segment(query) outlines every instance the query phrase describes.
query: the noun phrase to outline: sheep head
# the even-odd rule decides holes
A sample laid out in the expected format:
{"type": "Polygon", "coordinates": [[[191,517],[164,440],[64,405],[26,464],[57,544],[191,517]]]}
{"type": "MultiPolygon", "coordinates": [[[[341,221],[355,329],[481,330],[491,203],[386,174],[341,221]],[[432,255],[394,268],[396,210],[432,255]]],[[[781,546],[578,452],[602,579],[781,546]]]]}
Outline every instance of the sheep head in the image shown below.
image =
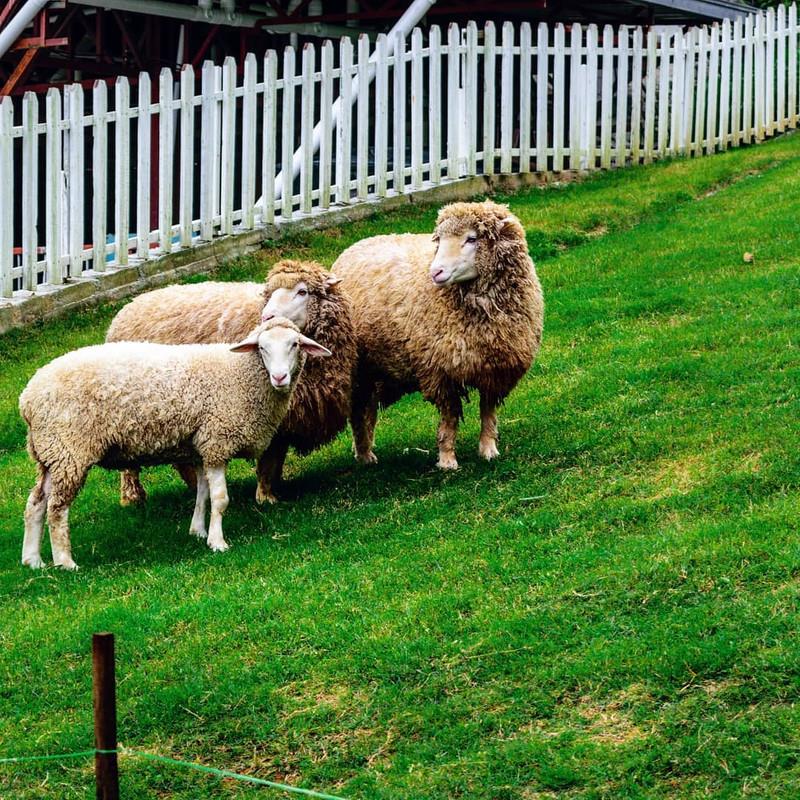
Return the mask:
{"type": "Polygon", "coordinates": [[[239,353],[246,352],[258,352],[270,377],[271,386],[278,392],[288,392],[299,374],[305,362],[305,356],[331,356],[331,351],[301,333],[297,326],[286,318],[275,317],[259,324],[243,341],[231,346],[231,351],[239,353]]]}
{"type": "Polygon", "coordinates": [[[314,320],[320,300],[330,292],[335,291],[340,279],[315,262],[304,262],[292,260],[284,260],[277,263],[269,273],[263,293],[266,302],[261,316],[264,321],[277,317],[285,317],[295,324],[301,331],[305,330],[310,318],[314,320]]]}
{"type": "Polygon", "coordinates": [[[516,247],[525,242],[524,231],[519,221],[506,206],[489,201],[473,203],[453,203],[442,208],[439,213],[433,238],[437,248],[430,270],[431,279],[436,287],[445,287],[474,281],[480,277],[490,278],[502,262],[507,246],[516,247]]]}

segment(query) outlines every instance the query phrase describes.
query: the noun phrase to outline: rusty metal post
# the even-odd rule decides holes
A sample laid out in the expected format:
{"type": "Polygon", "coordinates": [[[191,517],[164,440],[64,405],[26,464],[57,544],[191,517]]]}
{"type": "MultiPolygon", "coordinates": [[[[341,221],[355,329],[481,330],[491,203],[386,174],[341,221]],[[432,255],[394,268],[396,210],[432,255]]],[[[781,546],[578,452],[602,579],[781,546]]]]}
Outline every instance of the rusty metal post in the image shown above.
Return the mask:
{"type": "Polygon", "coordinates": [[[93,635],[92,644],[93,676],[93,703],[94,709],[96,796],[97,800],[119,800],[119,787],[117,753],[116,692],[114,638],[113,633],[98,633],[93,635]]]}

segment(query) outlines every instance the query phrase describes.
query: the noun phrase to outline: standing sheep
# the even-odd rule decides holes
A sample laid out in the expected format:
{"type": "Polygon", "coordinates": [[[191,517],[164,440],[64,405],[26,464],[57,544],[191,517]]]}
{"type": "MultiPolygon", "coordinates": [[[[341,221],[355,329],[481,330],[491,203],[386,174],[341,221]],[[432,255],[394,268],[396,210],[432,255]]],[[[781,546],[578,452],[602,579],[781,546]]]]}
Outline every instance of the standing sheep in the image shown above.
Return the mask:
{"type": "MultiPolygon", "coordinates": [[[[112,321],[106,341],[148,341],[173,344],[190,343],[235,342],[245,336],[262,317],[283,316],[295,323],[307,335],[333,351],[333,358],[309,362],[293,398],[289,412],[267,451],[259,460],[257,502],[275,502],[275,489],[280,480],[286,455],[290,446],[303,455],[331,441],[345,428],[350,409],[356,346],[350,303],[338,287],[339,279],[317,263],[285,260],[274,265],[265,284],[212,282],[168,287],[141,295],[121,310],[112,321]]],[[[128,470],[121,475],[121,501],[123,505],[144,501],[145,493],[135,470],[128,470]]]]}
{"type": "Polygon", "coordinates": [[[384,235],[366,239],[346,249],[332,266],[353,302],[359,351],[359,365],[354,390],[351,420],[356,458],[365,463],[376,462],[373,447],[378,405],[387,405],[406,393],[418,390],[440,410],[438,467],[457,469],[455,444],[458,422],[463,417],[462,402],[471,387],[479,390],[481,425],[479,454],[488,461],[498,455],[496,410],[530,367],[540,346],[543,321],[543,301],[540,283],[527,248],[524,229],[507,207],[489,201],[480,203],[454,203],[440,210],[434,235],[384,235]]]}
{"type": "Polygon", "coordinates": [[[183,463],[199,467],[195,510],[190,528],[192,534],[206,538],[205,509],[210,494],[211,514],[206,543],[215,551],[227,550],[220,521],[228,503],[225,472],[231,458],[258,456],[264,451],[285,415],[306,355],[330,355],[330,351],[303,335],[286,319],[278,318],[259,325],[239,344],[170,346],[150,343],[111,343],[83,348],[58,358],[38,370],[20,396],[19,407],[28,428],[28,450],[38,467],[38,478],[26,505],[22,562],[34,568],[42,567],[41,541],[46,510],[55,565],[73,569],[67,512],[94,464],[111,469],[123,469],[144,464],[183,463]]]}

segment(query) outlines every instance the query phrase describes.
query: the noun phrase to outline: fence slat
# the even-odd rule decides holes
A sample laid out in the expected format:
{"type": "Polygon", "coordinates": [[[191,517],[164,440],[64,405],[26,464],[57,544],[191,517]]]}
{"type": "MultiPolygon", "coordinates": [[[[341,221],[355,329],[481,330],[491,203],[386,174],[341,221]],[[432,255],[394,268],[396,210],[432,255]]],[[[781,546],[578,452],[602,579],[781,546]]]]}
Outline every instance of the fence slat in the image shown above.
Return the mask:
{"type": "Polygon", "coordinates": [[[644,160],[645,164],[652,162],[654,155],[655,111],[657,62],[656,33],[651,29],[647,35],[647,62],[645,96],[645,129],[644,160]]]}
{"type": "Polygon", "coordinates": [[[351,160],[352,83],[353,48],[352,41],[348,38],[342,38],[340,45],[340,90],[341,106],[337,124],[336,177],[336,203],[341,204],[350,203],[351,160]]]}
{"type": "Polygon", "coordinates": [[[62,168],[62,134],[59,127],[61,120],[61,94],[57,89],[52,88],[47,91],[46,104],[46,217],[45,243],[46,249],[46,283],[53,285],[63,284],[63,273],[61,265],[62,239],[62,187],[63,183],[62,168]]]}
{"type": "Polygon", "coordinates": [[[523,173],[531,172],[531,134],[532,112],[531,106],[532,34],[530,23],[524,22],[520,26],[519,63],[518,73],[519,97],[519,115],[518,119],[519,139],[519,151],[518,172],[523,173]]]}
{"type": "MultiPolygon", "coordinates": [[[[418,28],[414,28],[411,39],[411,83],[410,100],[411,122],[411,190],[419,190],[422,185],[423,169],[422,165],[423,153],[423,124],[424,114],[423,107],[424,99],[423,78],[422,31],[418,28]]],[[[366,165],[366,153],[363,159],[366,165]]]]}
{"type": "Polygon", "coordinates": [[[716,23],[711,27],[709,49],[708,88],[706,136],[706,153],[715,152],[718,126],[717,107],[719,68],[719,27],[716,23]]]}
{"type": "Polygon", "coordinates": [[[275,209],[276,134],[277,120],[277,53],[273,50],[268,50],[264,58],[264,90],[262,132],[262,221],[265,225],[273,224],[275,209]]]}
{"type": "MultiPolygon", "coordinates": [[[[300,174],[300,211],[304,214],[310,214],[312,210],[312,201],[314,154],[313,143],[315,86],[314,75],[316,58],[314,44],[306,43],[303,48],[302,57],[301,100],[301,140],[300,147],[301,151],[300,174]]],[[[359,119],[361,116],[361,96],[359,96],[359,119]]],[[[361,158],[361,138],[359,138],[359,161],[361,158]]],[[[364,181],[366,176],[361,175],[364,181]]]]}
{"type": "Polygon", "coordinates": [[[684,78],[683,115],[681,134],[682,138],[680,152],[685,155],[690,155],[692,151],[692,136],[695,94],[695,64],[697,49],[697,29],[693,28],[684,35],[684,49],[685,53],[684,64],[684,78]]]}
{"type": "Polygon", "coordinates": [[[557,22],[554,33],[554,70],[553,93],[553,171],[560,172],[563,168],[563,155],[566,106],[564,98],[565,92],[565,75],[564,71],[565,53],[565,41],[564,26],[557,22]]]}
{"type": "Polygon", "coordinates": [[[496,63],[495,53],[496,37],[494,22],[487,21],[484,28],[484,82],[483,113],[484,125],[483,148],[483,173],[490,175],[495,173],[495,112],[496,102],[495,97],[496,63]]]}
{"type": "Polygon", "coordinates": [[[536,125],[536,170],[542,172],[547,171],[548,124],[548,64],[549,60],[548,51],[549,31],[546,23],[542,22],[538,24],[537,37],[537,102],[536,125]]]}
{"type": "Polygon", "coordinates": [[[182,68],[180,75],[180,187],[179,207],[180,245],[184,249],[192,246],[193,232],[194,164],[194,146],[195,116],[193,101],[195,88],[194,70],[189,64],[182,68]]]}
{"type": "Polygon", "coordinates": [[[582,168],[592,170],[596,168],[598,93],[598,30],[596,25],[590,24],[587,30],[587,50],[585,78],[586,91],[585,95],[586,109],[585,125],[586,161],[582,168]]]}
{"type": "Polygon", "coordinates": [[[601,167],[608,170],[611,166],[611,154],[613,110],[613,81],[614,73],[613,66],[614,60],[613,55],[614,33],[611,25],[605,25],[603,31],[602,54],[601,103],[601,167]]]}
{"type": "Polygon", "coordinates": [[[37,129],[39,118],[39,105],[38,96],[32,92],[26,92],[23,99],[23,113],[22,124],[23,128],[22,171],[22,206],[21,211],[22,233],[22,263],[23,271],[22,288],[32,292],[36,291],[37,286],[39,170],[38,164],[39,136],[37,129]]]}
{"type": "Polygon", "coordinates": [[[13,231],[14,187],[13,130],[13,104],[11,98],[7,96],[0,100],[0,175],[4,176],[0,184],[0,208],[4,209],[0,217],[0,297],[11,297],[13,293],[13,231]]]}
{"type": "Polygon", "coordinates": [[[203,64],[202,75],[201,121],[201,137],[200,156],[201,174],[200,197],[200,241],[210,241],[213,236],[214,224],[213,220],[215,212],[214,197],[215,164],[214,163],[215,149],[214,145],[215,133],[216,100],[214,96],[216,83],[215,74],[215,67],[212,62],[208,61],[203,64]]]}
{"type": "Polygon", "coordinates": [[[618,31],[618,52],[617,75],[615,142],[616,148],[615,162],[617,167],[624,166],[626,162],[628,106],[629,32],[627,26],[619,26],[618,31]]]}
{"type": "Polygon", "coordinates": [[[466,147],[466,174],[472,176],[477,174],[477,123],[478,117],[477,110],[479,106],[478,97],[478,30],[475,22],[471,21],[467,24],[466,32],[467,46],[465,61],[466,65],[465,86],[465,104],[466,134],[467,138],[466,147]]]}
{"type": "MultiPolygon", "coordinates": [[[[224,59],[222,70],[223,92],[221,115],[222,131],[220,185],[220,195],[221,233],[225,235],[233,232],[234,181],[235,175],[236,139],[236,61],[230,56],[224,59]]],[[[288,175],[290,182],[292,173],[290,164],[288,175]]]]}
{"type": "Polygon", "coordinates": [[[242,113],[242,126],[241,147],[242,157],[241,190],[242,229],[251,231],[255,226],[255,188],[256,164],[257,96],[256,92],[257,72],[257,63],[255,55],[251,53],[246,56],[244,64],[242,113]]]}
{"type": "MultiPolygon", "coordinates": [[[[359,201],[366,200],[368,192],[369,142],[369,104],[370,92],[369,85],[370,45],[369,40],[366,34],[362,34],[358,41],[358,68],[357,72],[359,89],[357,101],[357,131],[356,154],[356,196],[359,201]]],[[[420,185],[421,183],[421,145],[420,143],[419,161],[420,185]]],[[[420,55],[419,72],[421,81],[422,64],[420,55]]],[[[418,134],[421,143],[421,129],[418,134]]],[[[416,67],[412,63],[412,70],[416,67]]]]}
{"type": "MultiPolygon", "coordinates": [[[[429,177],[432,184],[439,184],[441,180],[441,59],[441,31],[439,27],[434,25],[429,32],[429,97],[428,101],[429,115],[428,133],[429,151],[429,177]]],[[[382,116],[386,116],[385,109],[382,116]]]]}
{"type": "Polygon", "coordinates": [[[114,175],[114,249],[116,266],[123,267],[129,263],[130,194],[130,86],[127,78],[123,76],[117,79],[115,85],[115,152],[114,175]]]}
{"type": "Polygon", "coordinates": [[[502,29],[500,91],[500,172],[506,174],[511,172],[514,98],[514,85],[513,72],[514,56],[513,52],[515,31],[512,23],[504,22],[502,29]]]}
{"type": "Polygon", "coordinates": [[[642,29],[637,27],[633,33],[633,44],[631,90],[631,142],[630,146],[631,152],[631,164],[638,164],[640,160],[641,140],[642,79],[643,59],[643,40],[642,29]]]}
{"type": "Polygon", "coordinates": [[[145,260],[149,258],[150,244],[150,223],[151,201],[150,194],[151,172],[151,82],[148,74],[140,72],[138,92],[137,149],[137,208],[136,237],[137,243],[136,250],[138,259],[145,260]]]}
{"type": "Polygon", "coordinates": [[[796,128],[798,119],[798,47],[800,47],[798,24],[797,6],[793,3],[789,8],[788,22],[789,26],[788,61],[788,87],[787,94],[789,127],[796,128]]]}
{"type": "Polygon", "coordinates": [[[754,92],[753,101],[755,118],[754,129],[755,140],[759,142],[763,140],[765,131],[765,118],[766,102],[764,50],[765,46],[764,35],[764,15],[760,13],[756,15],[753,35],[754,43],[754,92]]]}
{"type": "Polygon", "coordinates": [[[401,32],[396,33],[394,47],[393,90],[393,156],[392,185],[395,193],[402,194],[405,190],[406,132],[406,56],[406,42],[401,32]]]}
{"type": "Polygon", "coordinates": [[[684,104],[685,99],[683,90],[684,82],[686,55],[684,49],[682,33],[676,33],[673,38],[673,77],[671,87],[671,117],[669,151],[673,155],[683,151],[682,118],[686,111],[684,104]]]}
{"type": "Polygon", "coordinates": [[[731,141],[733,146],[737,146],[741,143],[742,133],[741,129],[742,123],[742,18],[737,18],[733,23],[733,49],[731,103],[732,116],[731,120],[732,136],[731,141]]]}
{"type": "Polygon", "coordinates": [[[447,85],[447,178],[455,181],[459,175],[459,134],[462,116],[460,106],[460,59],[459,55],[460,33],[458,26],[453,22],[448,28],[447,85]]]}
{"type": "Polygon", "coordinates": [[[786,6],[780,5],[777,9],[776,23],[777,53],[776,75],[777,79],[776,93],[776,111],[775,116],[777,129],[780,133],[785,131],[786,121],[786,37],[787,33],[786,26],[786,6]]]}
{"type": "Polygon", "coordinates": [[[731,52],[732,44],[730,26],[730,20],[723,20],[721,31],[721,46],[719,120],[719,141],[721,150],[727,149],[730,117],[731,71],[731,52]]]}
{"type": "Polygon", "coordinates": [[[92,219],[93,267],[94,272],[104,272],[106,267],[106,248],[107,230],[106,219],[108,199],[107,194],[108,143],[107,136],[107,84],[103,81],[96,81],[94,85],[92,109],[93,119],[92,219]]]}
{"type": "Polygon", "coordinates": [[[775,129],[775,9],[771,7],[767,9],[765,21],[765,46],[766,50],[765,61],[765,84],[766,104],[765,113],[766,135],[773,136],[775,129]]]}
{"type": "Polygon", "coordinates": [[[174,116],[172,108],[173,90],[173,77],[170,69],[165,68],[160,71],[159,82],[159,154],[158,171],[159,177],[158,210],[159,245],[162,254],[172,252],[172,212],[173,190],[173,140],[174,116]]]}
{"type": "MultiPolygon", "coordinates": [[[[333,43],[327,39],[322,46],[321,57],[320,124],[321,129],[319,155],[320,186],[319,205],[322,210],[330,207],[331,193],[332,123],[333,85],[332,71],[334,62],[333,43]]],[[[385,35],[382,40],[383,44],[382,58],[379,53],[376,87],[378,94],[376,113],[376,192],[382,188],[385,195],[385,108],[383,118],[383,126],[384,143],[382,148],[377,147],[381,94],[385,103],[386,60],[385,35]],[[382,170],[377,168],[382,162],[382,170]],[[381,155],[384,160],[380,162],[381,155]]],[[[381,50],[380,40],[377,47],[381,50]]]]}
{"type": "Polygon", "coordinates": [[[669,91],[671,67],[671,59],[670,36],[666,34],[660,34],[658,38],[658,54],[659,58],[658,77],[657,124],[657,137],[656,152],[659,157],[664,156],[668,149],[669,117],[669,91]]]}
{"type": "MultiPolygon", "coordinates": [[[[375,190],[378,197],[385,197],[387,193],[387,166],[388,144],[389,108],[389,88],[388,41],[385,34],[380,34],[376,42],[376,82],[375,153],[375,175],[376,179],[375,190]]],[[[323,67],[323,76],[325,71],[323,67]]]]}
{"type": "Polygon", "coordinates": [[[571,170],[580,170],[580,148],[582,123],[581,118],[582,109],[580,103],[580,83],[582,52],[582,26],[576,23],[572,26],[570,38],[570,77],[569,110],[569,165],[571,170]]]}
{"type": "Polygon", "coordinates": [[[73,279],[81,276],[83,265],[84,235],[84,177],[85,173],[84,154],[84,137],[83,114],[84,104],[83,89],[80,84],[74,84],[67,89],[68,142],[67,146],[68,158],[67,170],[69,205],[68,211],[69,229],[69,274],[73,279]]]}

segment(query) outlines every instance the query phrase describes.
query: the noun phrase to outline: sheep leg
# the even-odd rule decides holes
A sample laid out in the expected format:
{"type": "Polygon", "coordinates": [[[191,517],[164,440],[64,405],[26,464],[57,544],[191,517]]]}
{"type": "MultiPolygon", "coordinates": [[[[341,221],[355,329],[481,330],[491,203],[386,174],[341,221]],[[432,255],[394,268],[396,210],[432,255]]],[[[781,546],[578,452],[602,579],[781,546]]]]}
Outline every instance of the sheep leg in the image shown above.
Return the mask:
{"type": "Polygon", "coordinates": [[[377,417],[378,396],[373,384],[365,388],[358,387],[353,395],[351,415],[351,425],[353,433],[353,447],[356,460],[364,464],[375,464],[378,460],[373,450],[375,429],[377,417]]]}
{"type": "Polygon", "coordinates": [[[198,482],[198,474],[196,468],[190,464],[175,464],[174,467],[188,488],[193,489],[197,488],[198,482]]]}
{"type": "Polygon", "coordinates": [[[226,466],[204,466],[205,472],[210,492],[211,506],[211,512],[207,544],[214,552],[222,552],[228,549],[229,545],[224,540],[222,528],[222,517],[229,503],[225,474],[226,466]]]}
{"type": "Polygon", "coordinates": [[[289,446],[288,441],[273,439],[269,446],[259,459],[257,466],[257,474],[258,482],[256,494],[256,503],[261,504],[268,501],[271,505],[279,501],[274,492],[281,480],[282,473],[289,446]]]}
{"type": "Polygon", "coordinates": [[[120,505],[123,506],[142,504],[146,501],[146,492],[140,481],[140,470],[136,468],[121,471],[120,476],[120,505]]]}
{"type": "Polygon", "coordinates": [[[35,569],[42,568],[44,563],[41,557],[41,544],[47,503],[51,488],[51,482],[49,472],[42,464],[38,464],[38,476],[37,481],[29,496],[25,511],[25,529],[22,552],[22,564],[35,569]]]}
{"type": "Polygon", "coordinates": [[[75,570],[79,568],[72,558],[68,517],[70,506],[81,487],[88,471],[88,467],[67,479],[52,476],[51,490],[47,502],[47,518],[54,564],[68,570],[75,570]]]}
{"type": "Polygon", "coordinates": [[[480,456],[487,460],[491,460],[499,456],[499,451],[497,445],[498,433],[496,409],[497,404],[492,400],[482,394],[480,395],[480,406],[481,428],[478,451],[480,456]]]}
{"type": "Polygon", "coordinates": [[[197,486],[196,503],[189,530],[190,535],[205,539],[207,535],[205,520],[206,509],[209,497],[209,485],[205,475],[202,470],[197,471],[197,486]]]}
{"type": "Polygon", "coordinates": [[[437,466],[442,469],[448,469],[453,470],[458,468],[455,450],[455,444],[459,420],[461,416],[461,405],[459,400],[458,402],[439,406],[440,420],[437,436],[439,455],[437,466]]]}

